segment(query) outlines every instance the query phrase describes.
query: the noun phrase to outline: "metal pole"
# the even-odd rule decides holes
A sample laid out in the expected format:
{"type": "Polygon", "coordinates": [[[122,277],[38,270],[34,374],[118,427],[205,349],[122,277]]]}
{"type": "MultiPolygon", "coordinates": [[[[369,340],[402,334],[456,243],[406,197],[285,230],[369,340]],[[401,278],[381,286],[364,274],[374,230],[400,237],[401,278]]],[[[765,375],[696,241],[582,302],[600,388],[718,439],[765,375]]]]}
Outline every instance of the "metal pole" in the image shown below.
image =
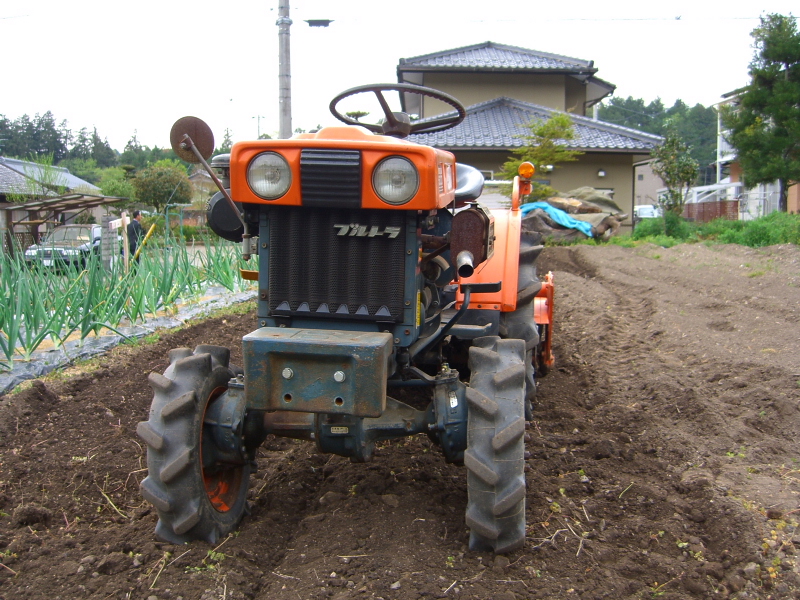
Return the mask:
{"type": "Polygon", "coordinates": [[[290,27],[292,22],[289,16],[289,0],[279,0],[279,17],[276,23],[279,28],[279,138],[286,139],[292,136],[291,115],[291,78],[290,55],[290,27]]]}

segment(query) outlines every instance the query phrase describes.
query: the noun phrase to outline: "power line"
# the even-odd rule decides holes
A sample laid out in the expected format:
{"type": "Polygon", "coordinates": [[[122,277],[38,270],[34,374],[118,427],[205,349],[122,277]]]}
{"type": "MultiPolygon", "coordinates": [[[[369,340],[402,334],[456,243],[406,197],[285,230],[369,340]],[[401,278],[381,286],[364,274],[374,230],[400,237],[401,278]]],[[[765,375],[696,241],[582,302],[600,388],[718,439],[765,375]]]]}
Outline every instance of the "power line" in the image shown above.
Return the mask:
{"type": "MultiPolygon", "coordinates": [[[[543,21],[562,22],[576,21],[597,22],[641,22],[645,21],[658,22],[683,22],[706,21],[716,22],[727,21],[757,21],[761,17],[719,17],[715,16],[703,17],[693,17],[685,18],[681,15],[673,17],[575,17],[571,18],[549,17],[543,17],[536,20],[539,22],[543,21]]],[[[463,22],[488,23],[518,22],[518,19],[470,19],[463,22]]]]}

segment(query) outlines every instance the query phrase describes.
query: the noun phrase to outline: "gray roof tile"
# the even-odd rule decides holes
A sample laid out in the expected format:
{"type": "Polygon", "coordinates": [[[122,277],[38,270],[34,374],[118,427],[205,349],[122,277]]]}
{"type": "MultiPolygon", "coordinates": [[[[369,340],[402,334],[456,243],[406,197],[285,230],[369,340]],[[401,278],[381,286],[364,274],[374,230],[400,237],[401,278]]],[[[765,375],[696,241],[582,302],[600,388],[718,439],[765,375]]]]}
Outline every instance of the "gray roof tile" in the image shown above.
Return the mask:
{"type": "Polygon", "coordinates": [[[489,41],[483,43],[399,60],[398,71],[465,69],[559,71],[586,73],[594,73],[598,70],[593,65],[593,61],[589,61],[512,46],[499,44],[489,41]]]}
{"type": "MultiPolygon", "coordinates": [[[[466,119],[456,127],[443,131],[426,134],[415,134],[408,137],[410,141],[448,150],[507,149],[522,147],[525,143],[520,136],[529,132],[524,125],[535,119],[546,120],[554,113],[562,112],[550,108],[505,97],[501,97],[468,107],[466,119]]],[[[662,137],[624,127],[570,114],[573,121],[575,137],[566,143],[569,148],[592,152],[602,151],[648,153],[661,142],[662,137]]]]}
{"type": "Polygon", "coordinates": [[[34,182],[45,182],[53,186],[62,187],[70,191],[83,191],[93,193],[99,192],[100,188],[70,173],[67,169],[60,167],[47,167],[49,172],[45,176],[44,167],[36,163],[10,158],[0,157],[0,193],[7,193],[27,195],[57,195],[57,193],[43,193],[43,189],[38,189],[34,182]]]}

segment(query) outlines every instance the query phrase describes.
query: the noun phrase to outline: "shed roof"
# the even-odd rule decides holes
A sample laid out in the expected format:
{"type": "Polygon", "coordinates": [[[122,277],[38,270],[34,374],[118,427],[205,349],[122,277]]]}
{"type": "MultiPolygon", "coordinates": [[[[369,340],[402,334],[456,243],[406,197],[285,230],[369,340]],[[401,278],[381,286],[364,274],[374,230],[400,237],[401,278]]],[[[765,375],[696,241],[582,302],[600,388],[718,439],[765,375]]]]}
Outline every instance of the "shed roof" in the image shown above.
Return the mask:
{"type": "MultiPolygon", "coordinates": [[[[501,97],[467,107],[467,118],[456,127],[443,131],[424,134],[412,134],[408,139],[418,143],[450,150],[510,150],[524,146],[522,136],[530,132],[524,126],[534,120],[546,120],[553,114],[563,112],[543,106],[505,97],[501,97]]],[[[575,138],[565,142],[567,147],[586,152],[640,153],[648,153],[662,141],[662,137],[617,125],[570,114],[574,125],[575,138]]]]}
{"type": "Polygon", "coordinates": [[[78,193],[70,193],[55,197],[33,202],[27,202],[23,204],[8,204],[0,205],[0,209],[9,210],[48,211],[55,213],[59,213],[74,210],[81,210],[107,204],[113,204],[127,198],[78,193]]]}

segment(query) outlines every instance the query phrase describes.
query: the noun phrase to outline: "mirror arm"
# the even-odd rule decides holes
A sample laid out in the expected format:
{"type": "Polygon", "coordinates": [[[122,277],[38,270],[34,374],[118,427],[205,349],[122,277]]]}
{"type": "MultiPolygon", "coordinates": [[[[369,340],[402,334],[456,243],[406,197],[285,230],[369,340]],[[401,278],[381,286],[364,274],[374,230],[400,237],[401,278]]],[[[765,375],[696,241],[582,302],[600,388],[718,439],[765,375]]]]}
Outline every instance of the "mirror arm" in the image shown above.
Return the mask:
{"type": "Polygon", "coordinates": [[[250,242],[251,236],[247,225],[234,201],[199,151],[191,138],[188,134],[184,134],[179,147],[191,151],[202,165],[219,190],[227,200],[235,214],[236,214],[243,227],[243,246],[242,250],[245,260],[249,259],[251,253],[250,242]]]}

